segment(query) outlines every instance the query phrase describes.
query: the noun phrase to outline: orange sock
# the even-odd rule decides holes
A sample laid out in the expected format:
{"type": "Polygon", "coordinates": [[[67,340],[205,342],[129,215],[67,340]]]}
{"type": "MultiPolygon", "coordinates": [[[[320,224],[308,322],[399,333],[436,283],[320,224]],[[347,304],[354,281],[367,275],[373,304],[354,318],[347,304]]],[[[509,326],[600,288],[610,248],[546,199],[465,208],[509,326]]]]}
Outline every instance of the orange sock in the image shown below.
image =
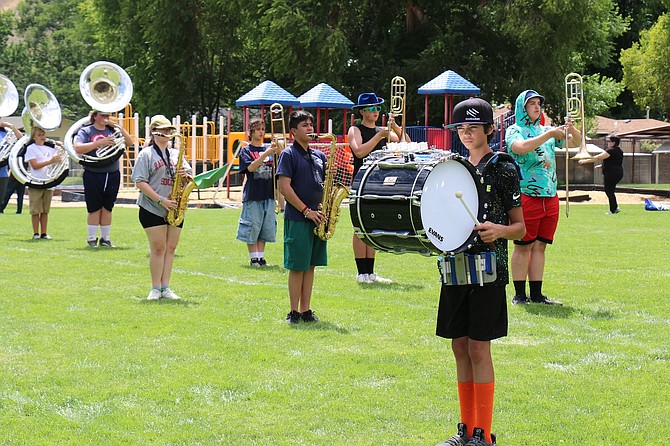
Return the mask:
{"type": "Polygon", "coordinates": [[[458,382],[458,391],[460,410],[461,418],[461,422],[465,424],[467,428],[469,437],[471,437],[475,424],[475,416],[476,412],[474,383],[472,381],[468,382],[458,382]]]}
{"type": "Polygon", "coordinates": [[[492,421],[494,402],[494,396],[495,382],[488,383],[473,383],[476,406],[476,426],[484,430],[485,434],[485,439],[488,443],[492,443],[491,434],[492,421]]]}

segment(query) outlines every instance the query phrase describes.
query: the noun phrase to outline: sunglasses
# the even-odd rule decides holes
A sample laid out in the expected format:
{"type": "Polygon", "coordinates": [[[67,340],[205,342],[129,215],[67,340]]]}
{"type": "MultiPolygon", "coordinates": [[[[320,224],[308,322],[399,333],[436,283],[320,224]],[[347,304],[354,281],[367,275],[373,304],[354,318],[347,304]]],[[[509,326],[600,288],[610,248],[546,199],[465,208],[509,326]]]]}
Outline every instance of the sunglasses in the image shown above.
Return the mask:
{"type": "Polygon", "coordinates": [[[380,112],[381,110],[381,106],[371,106],[369,107],[363,108],[363,110],[371,112],[380,112]]]}

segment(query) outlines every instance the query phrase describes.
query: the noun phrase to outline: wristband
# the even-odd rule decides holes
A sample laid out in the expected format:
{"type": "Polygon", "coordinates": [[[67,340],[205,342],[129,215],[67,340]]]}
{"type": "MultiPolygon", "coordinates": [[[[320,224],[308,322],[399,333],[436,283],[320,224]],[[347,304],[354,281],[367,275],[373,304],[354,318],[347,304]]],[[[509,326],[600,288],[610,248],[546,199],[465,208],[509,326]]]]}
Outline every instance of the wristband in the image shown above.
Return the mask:
{"type": "Polygon", "coordinates": [[[311,209],[307,208],[303,213],[304,217],[306,218],[308,217],[310,212],[311,212],[311,209]]]}
{"type": "Polygon", "coordinates": [[[302,214],[304,215],[307,210],[309,209],[307,205],[305,205],[303,209],[301,211],[302,214]]]}
{"type": "Polygon", "coordinates": [[[158,204],[162,204],[163,197],[161,196],[160,195],[157,201],[158,204]]]}

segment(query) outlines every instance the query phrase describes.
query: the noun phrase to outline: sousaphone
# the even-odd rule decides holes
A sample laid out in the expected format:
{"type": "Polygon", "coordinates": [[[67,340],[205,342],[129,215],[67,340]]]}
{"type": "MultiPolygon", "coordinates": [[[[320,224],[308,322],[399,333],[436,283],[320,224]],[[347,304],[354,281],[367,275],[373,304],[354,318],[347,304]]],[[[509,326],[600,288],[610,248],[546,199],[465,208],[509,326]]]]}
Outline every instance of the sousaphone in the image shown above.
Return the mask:
{"type": "MultiPolygon", "coordinates": [[[[0,74],[0,117],[4,118],[4,117],[12,115],[17,109],[19,102],[18,92],[14,84],[5,76],[0,74]]],[[[12,129],[5,128],[6,134],[0,144],[0,167],[3,167],[8,164],[8,158],[11,150],[16,142],[17,138],[12,129]]]]}
{"type": "Polygon", "coordinates": [[[61,122],[61,108],[55,96],[45,87],[39,84],[30,84],[26,89],[24,95],[25,106],[22,113],[25,135],[17,140],[12,148],[8,159],[10,168],[15,178],[30,187],[35,188],[50,188],[60,184],[69,174],[69,159],[61,143],[48,139],[47,144],[56,148],[62,152],[60,162],[47,166],[47,179],[37,178],[33,176],[24,159],[28,144],[31,140],[31,134],[34,126],[41,128],[46,131],[52,131],[59,127],[61,122]]]}
{"type": "MultiPolygon", "coordinates": [[[[129,76],[122,68],[112,62],[104,61],[99,61],[89,65],[81,74],[79,85],[81,95],[91,108],[103,113],[114,113],[124,109],[131,99],[133,92],[133,86],[129,76]]],[[[102,167],[112,164],[122,156],[126,149],[125,139],[118,125],[112,125],[116,130],[114,134],[115,142],[111,145],[101,148],[86,154],[77,153],[74,146],[74,139],[81,128],[92,123],[89,116],[81,119],[71,126],[64,138],[65,148],[72,159],[82,165],[97,167],[102,167]]]]}

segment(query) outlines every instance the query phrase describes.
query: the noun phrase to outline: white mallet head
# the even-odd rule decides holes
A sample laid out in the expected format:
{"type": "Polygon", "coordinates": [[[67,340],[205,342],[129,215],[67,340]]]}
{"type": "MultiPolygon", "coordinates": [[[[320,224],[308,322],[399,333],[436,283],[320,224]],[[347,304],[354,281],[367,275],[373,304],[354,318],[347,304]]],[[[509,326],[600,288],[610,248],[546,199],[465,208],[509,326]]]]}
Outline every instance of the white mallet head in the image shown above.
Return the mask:
{"type": "Polygon", "coordinates": [[[455,191],[455,197],[459,199],[462,198],[462,194],[463,195],[461,191],[457,191],[456,193],[455,191]]]}

